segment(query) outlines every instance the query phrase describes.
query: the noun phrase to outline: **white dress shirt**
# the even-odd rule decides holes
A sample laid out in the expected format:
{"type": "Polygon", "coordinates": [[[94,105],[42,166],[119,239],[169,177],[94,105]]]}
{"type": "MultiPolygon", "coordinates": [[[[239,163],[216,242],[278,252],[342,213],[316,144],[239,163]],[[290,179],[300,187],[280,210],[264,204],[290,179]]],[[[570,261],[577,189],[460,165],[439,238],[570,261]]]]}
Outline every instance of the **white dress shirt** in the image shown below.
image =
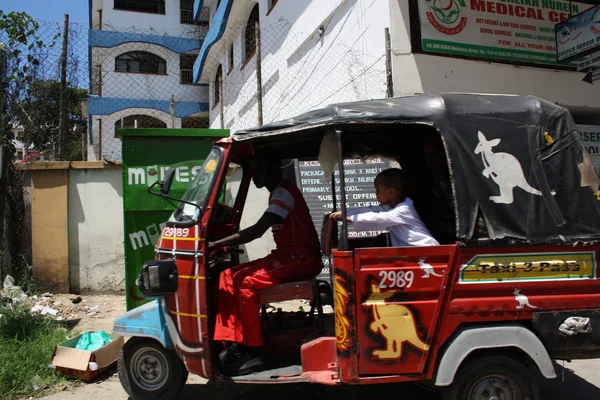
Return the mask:
{"type": "Polygon", "coordinates": [[[382,206],[375,206],[355,208],[347,211],[347,215],[351,217],[352,222],[357,230],[388,230],[390,235],[391,245],[395,247],[406,246],[432,246],[439,245],[420,218],[411,199],[407,197],[404,201],[392,208],[388,205],[382,206]]]}

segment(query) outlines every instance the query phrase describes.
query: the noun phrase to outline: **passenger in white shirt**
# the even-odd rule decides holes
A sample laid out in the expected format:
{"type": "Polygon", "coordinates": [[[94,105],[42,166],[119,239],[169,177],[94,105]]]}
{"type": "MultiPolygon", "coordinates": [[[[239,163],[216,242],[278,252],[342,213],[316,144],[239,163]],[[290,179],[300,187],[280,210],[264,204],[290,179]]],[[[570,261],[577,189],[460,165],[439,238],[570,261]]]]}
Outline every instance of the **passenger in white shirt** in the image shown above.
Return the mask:
{"type": "MultiPolygon", "coordinates": [[[[354,224],[357,230],[388,230],[391,238],[391,245],[395,247],[404,246],[430,246],[439,245],[421,220],[415,208],[412,200],[404,195],[406,183],[405,173],[400,169],[393,168],[385,170],[378,174],[374,182],[379,206],[364,207],[353,209],[347,211],[347,221],[354,224]]],[[[341,220],[341,212],[331,213],[330,218],[341,220]]]]}

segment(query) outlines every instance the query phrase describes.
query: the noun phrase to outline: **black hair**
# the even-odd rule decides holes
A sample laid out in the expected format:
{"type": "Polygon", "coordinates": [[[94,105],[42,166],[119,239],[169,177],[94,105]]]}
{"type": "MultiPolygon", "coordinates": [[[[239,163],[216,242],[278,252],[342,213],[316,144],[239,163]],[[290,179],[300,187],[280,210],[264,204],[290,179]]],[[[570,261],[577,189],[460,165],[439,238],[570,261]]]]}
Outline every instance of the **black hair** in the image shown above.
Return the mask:
{"type": "Polygon", "coordinates": [[[278,153],[275,149],[269,147],[265,147],[259,149],[255,151],[252,157],[252,162],[259,162],[264,164],[270,167],[281,167],[281,160],[278,153]]]}
{"type": "Polygon", "coordinates": [[[375,180],[378,180],[386,187],[395,189],[401,191],[405,188],[408,180],[408,175],[404,170],[396,168],[392,168],[381,171],[377,176],[375,180]]]}

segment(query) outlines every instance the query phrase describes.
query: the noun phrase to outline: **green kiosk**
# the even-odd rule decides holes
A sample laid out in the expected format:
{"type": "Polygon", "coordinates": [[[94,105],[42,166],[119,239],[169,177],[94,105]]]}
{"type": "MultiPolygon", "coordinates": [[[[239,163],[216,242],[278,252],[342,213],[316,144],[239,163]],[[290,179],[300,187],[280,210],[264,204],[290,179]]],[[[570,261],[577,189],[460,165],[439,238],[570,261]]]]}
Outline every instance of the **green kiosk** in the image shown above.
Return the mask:
{"type": "Polygon", "coordinates": [[[168,168],[176,169],[170,195],[180,199],[201,168],[215,140],[229,136],[229,130],[211,129],[120,129],[117,134],[122,140],[123,193],[124,215],[124,233],[126,300],[127,311],[148,302],[140,294],[135,283],[142,265],[147,261],[154,259],[154,249],[163,227],[174,209],[174,204],[148,193],[149,187],[155,182],[163,178],[168,168]]]}

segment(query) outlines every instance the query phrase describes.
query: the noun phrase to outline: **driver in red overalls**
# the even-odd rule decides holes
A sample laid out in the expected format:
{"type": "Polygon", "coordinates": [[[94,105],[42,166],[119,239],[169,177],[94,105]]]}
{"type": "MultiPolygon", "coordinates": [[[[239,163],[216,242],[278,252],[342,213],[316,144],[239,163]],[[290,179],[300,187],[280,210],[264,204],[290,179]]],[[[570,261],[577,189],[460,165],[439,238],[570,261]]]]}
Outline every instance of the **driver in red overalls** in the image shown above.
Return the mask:
{"type": "Polygon", "coordinates": [[[261,218],[253,225],[233,235],[207,244],[209,248],[248,243],[262,236],[271,227],[277,249],[266,257],[226,270],[221,274],[219,284],[219,298],[214,339],[233,343],[219,354],[222,372],[232,376],[245,375],[261,369],[263,364],[261,351],[263,343],[260,320],[258,291],[281,283],[300,280],[310,280],[319,274],[322,268],[319,239],[307,205],[299,189],[293,184],[283,179],[281,161],[273,150],[261,149],[253,157],[251,167],[253,181],[257,188],[265,187],[270,191],[269,204],[261,218]]]}

